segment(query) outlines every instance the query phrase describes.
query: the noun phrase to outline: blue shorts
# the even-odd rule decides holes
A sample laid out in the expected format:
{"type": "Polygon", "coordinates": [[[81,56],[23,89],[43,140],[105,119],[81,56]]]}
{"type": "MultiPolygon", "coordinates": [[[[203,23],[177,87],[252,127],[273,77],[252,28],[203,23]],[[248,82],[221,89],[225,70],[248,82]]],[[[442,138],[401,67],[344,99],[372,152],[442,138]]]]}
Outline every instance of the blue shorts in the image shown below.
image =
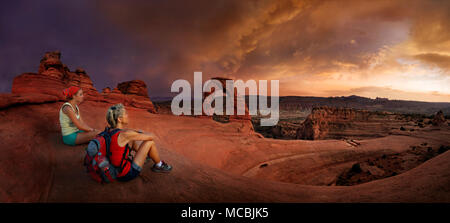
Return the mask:
{"type": "Polygon", "coordinates": [[[138,165],[136,163],[132,162],[130,170],[128,172],[125,176],[119,177],[118,176],[117,180],[123,182],[129,181],[135,178],[139,175],[142,170],[142,168],[138,165]]]}
{"type": "Polygon", "coordinates": [[[76,140],[78,133],[85,132],[81,130],[78,131],[73,133],[72,133],[68,135],[63,136],[63,140],[64,144],[74,146],[76,145],[76,140]]]}

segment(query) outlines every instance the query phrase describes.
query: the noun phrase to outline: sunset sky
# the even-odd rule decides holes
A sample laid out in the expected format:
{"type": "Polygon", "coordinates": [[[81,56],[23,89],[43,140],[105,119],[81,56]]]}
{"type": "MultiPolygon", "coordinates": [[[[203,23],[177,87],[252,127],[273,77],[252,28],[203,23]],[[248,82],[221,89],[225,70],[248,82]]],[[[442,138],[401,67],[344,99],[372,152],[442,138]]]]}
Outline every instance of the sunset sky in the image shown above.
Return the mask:
{"type": "Polygon", "coordinates": [[[13,77],[25,72],[37,72],[40,58],[48,51],[61,50],[63,63],[73,70],[84,67],[98,91],[108,86],[115,87],[117,83],[134,79],[144,80],[148,85],[150,97],[169,96],[171,83],[178,78],[192,81],[194,72],[201,71],[204,79],[218,76],[246,80],[280,80],[280,95],[317,96],[341,96],[356,95],[368,97],[386,97],[392,99],[450,102],[450,1],[425,0],[373,1],[348,0],[336,1],[290,1],[286,0],[260,1],[227,0],[219,1],[204,0],[194,1],[121,1],[117,0],[91,1],[5,1],[0,9],[0,71],[1,79],[0,92],[10,92],[13,77]]]}

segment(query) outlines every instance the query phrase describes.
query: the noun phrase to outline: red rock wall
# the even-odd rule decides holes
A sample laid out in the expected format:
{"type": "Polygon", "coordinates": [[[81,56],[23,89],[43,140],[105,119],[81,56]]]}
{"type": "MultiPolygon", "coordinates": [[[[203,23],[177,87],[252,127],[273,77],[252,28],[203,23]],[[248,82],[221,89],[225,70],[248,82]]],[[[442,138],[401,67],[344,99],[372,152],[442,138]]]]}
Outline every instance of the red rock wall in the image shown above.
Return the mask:
{"type": "Polygon", "coordinates": [[[64,89],[70,86],[78,86],[82,88],[85,96],[85,100],[110,103],[114,104],[119,103],[129,106],[141,109],[145,109],[152,113],[156,113],[154,106],[147,94],[147,88],[145,82],[137,80],[120,83],[117,88],[112,91],[108,90],[99,93],[93,85],[92,81],[84,69],[78,68],[75,72],[71,72],[68,67],[61,62],[60,58],[61,54],[58,50],[54,52],[47,52],[43,57],[39,66],[38,73],[25,73],[13,78],[12,95],[5,96],[0,103],[0,108],[16,104],[27,103],[38,103],[44,101],[48,103],[50,99],[56,101],[64,101],[65,99],[62,93],[64,89]],[[39,97],[45,98],[39,101],[39,97]]]}
{"type": "Polygon", "coordinates": [[[385,112],[373,112],[365,110],[359,110],[348,108],[317,107],[313,109],[311,113],[300,126],[297,131],[297,139],[305,139],[312,140],[333,138],[358,137],[363,138],[370,137],[383,136],[388,134],[390,129],[394,127],[397,128],[399,124],[406,121],[401,120],[397,115],[385,112]]]}

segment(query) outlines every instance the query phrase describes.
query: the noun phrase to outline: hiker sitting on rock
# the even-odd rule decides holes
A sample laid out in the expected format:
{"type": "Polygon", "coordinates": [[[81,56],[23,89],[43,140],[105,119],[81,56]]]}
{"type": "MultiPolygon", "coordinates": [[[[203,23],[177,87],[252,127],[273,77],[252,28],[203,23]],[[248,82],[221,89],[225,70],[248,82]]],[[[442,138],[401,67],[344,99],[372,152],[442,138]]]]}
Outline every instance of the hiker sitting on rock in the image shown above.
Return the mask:
{"type": "Polygon", "coordinates": [[[121,167],[121,171],[117,176],[117,181],[128,181],[137,177],[140,173],[147,157],[151,158],[155,163],[152,168],[152,171],[157,172],[167,172],[171,171],[172,167],[160,159],[154,140],[157,137],[150,133],[146,133],[130,129],[124,129],[128,123],[128,113],[122,104],[118,104],[110,107],[107,112],[106,118],[109,125],[112,129],[121,129],[111,137],[110,149],[111,153],[110,161],[112,165],[121,167]],[[130,149],[136,151],[136,153],[133,159],[128,158],[130,153],[130,149]]]}
{"type": "Polygon", "coordinates": [[[83,91],[80,87],[72,86],[62,91],[66,98],[67,102],[63,104],[60,110],[59,118],[60,122],[63,139],[63,142],[68,145],[74,146],[79,144],[83,144],[88,142],[96,136],[100,131],[90,127],[84,122],[81,116],[78,106],[84,100],[83,91]]]}

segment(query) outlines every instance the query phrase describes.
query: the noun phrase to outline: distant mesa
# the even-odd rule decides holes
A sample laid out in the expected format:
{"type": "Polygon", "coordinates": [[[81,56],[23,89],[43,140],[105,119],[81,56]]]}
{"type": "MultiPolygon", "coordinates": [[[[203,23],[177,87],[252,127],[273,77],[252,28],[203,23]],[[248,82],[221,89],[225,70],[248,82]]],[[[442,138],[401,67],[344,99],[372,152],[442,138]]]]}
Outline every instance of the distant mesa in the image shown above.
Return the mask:
{"type": "Polygon", "coordinates": [[[78,68],[74,71],[70,70],[67,65],[63,64],[61,60],[61,51],[54,51],[52,52],[46,52],[40,61],[39,67],[37,73],[24,73],[14,78],[12,89],[12,94],[8,95],[4,94],[0,103],[0,109],[6,107],[16,104],[31,103],[41,103],[53,101],[64,101],[65,99],[62,94],[62,90],[70,86],[78,86],[82,88],[85,95],[85,100],[101,102],[112,104],[121,103],[127,106],[141,109],[145,109],[152,113],[156,113],[155,107],[148,96],[146,83],[141,80],[135,80],[119,83],[113,91],[108,87],[102,90],[102,94],[98,92],[86,71],[82,68],[78,68]]]}

